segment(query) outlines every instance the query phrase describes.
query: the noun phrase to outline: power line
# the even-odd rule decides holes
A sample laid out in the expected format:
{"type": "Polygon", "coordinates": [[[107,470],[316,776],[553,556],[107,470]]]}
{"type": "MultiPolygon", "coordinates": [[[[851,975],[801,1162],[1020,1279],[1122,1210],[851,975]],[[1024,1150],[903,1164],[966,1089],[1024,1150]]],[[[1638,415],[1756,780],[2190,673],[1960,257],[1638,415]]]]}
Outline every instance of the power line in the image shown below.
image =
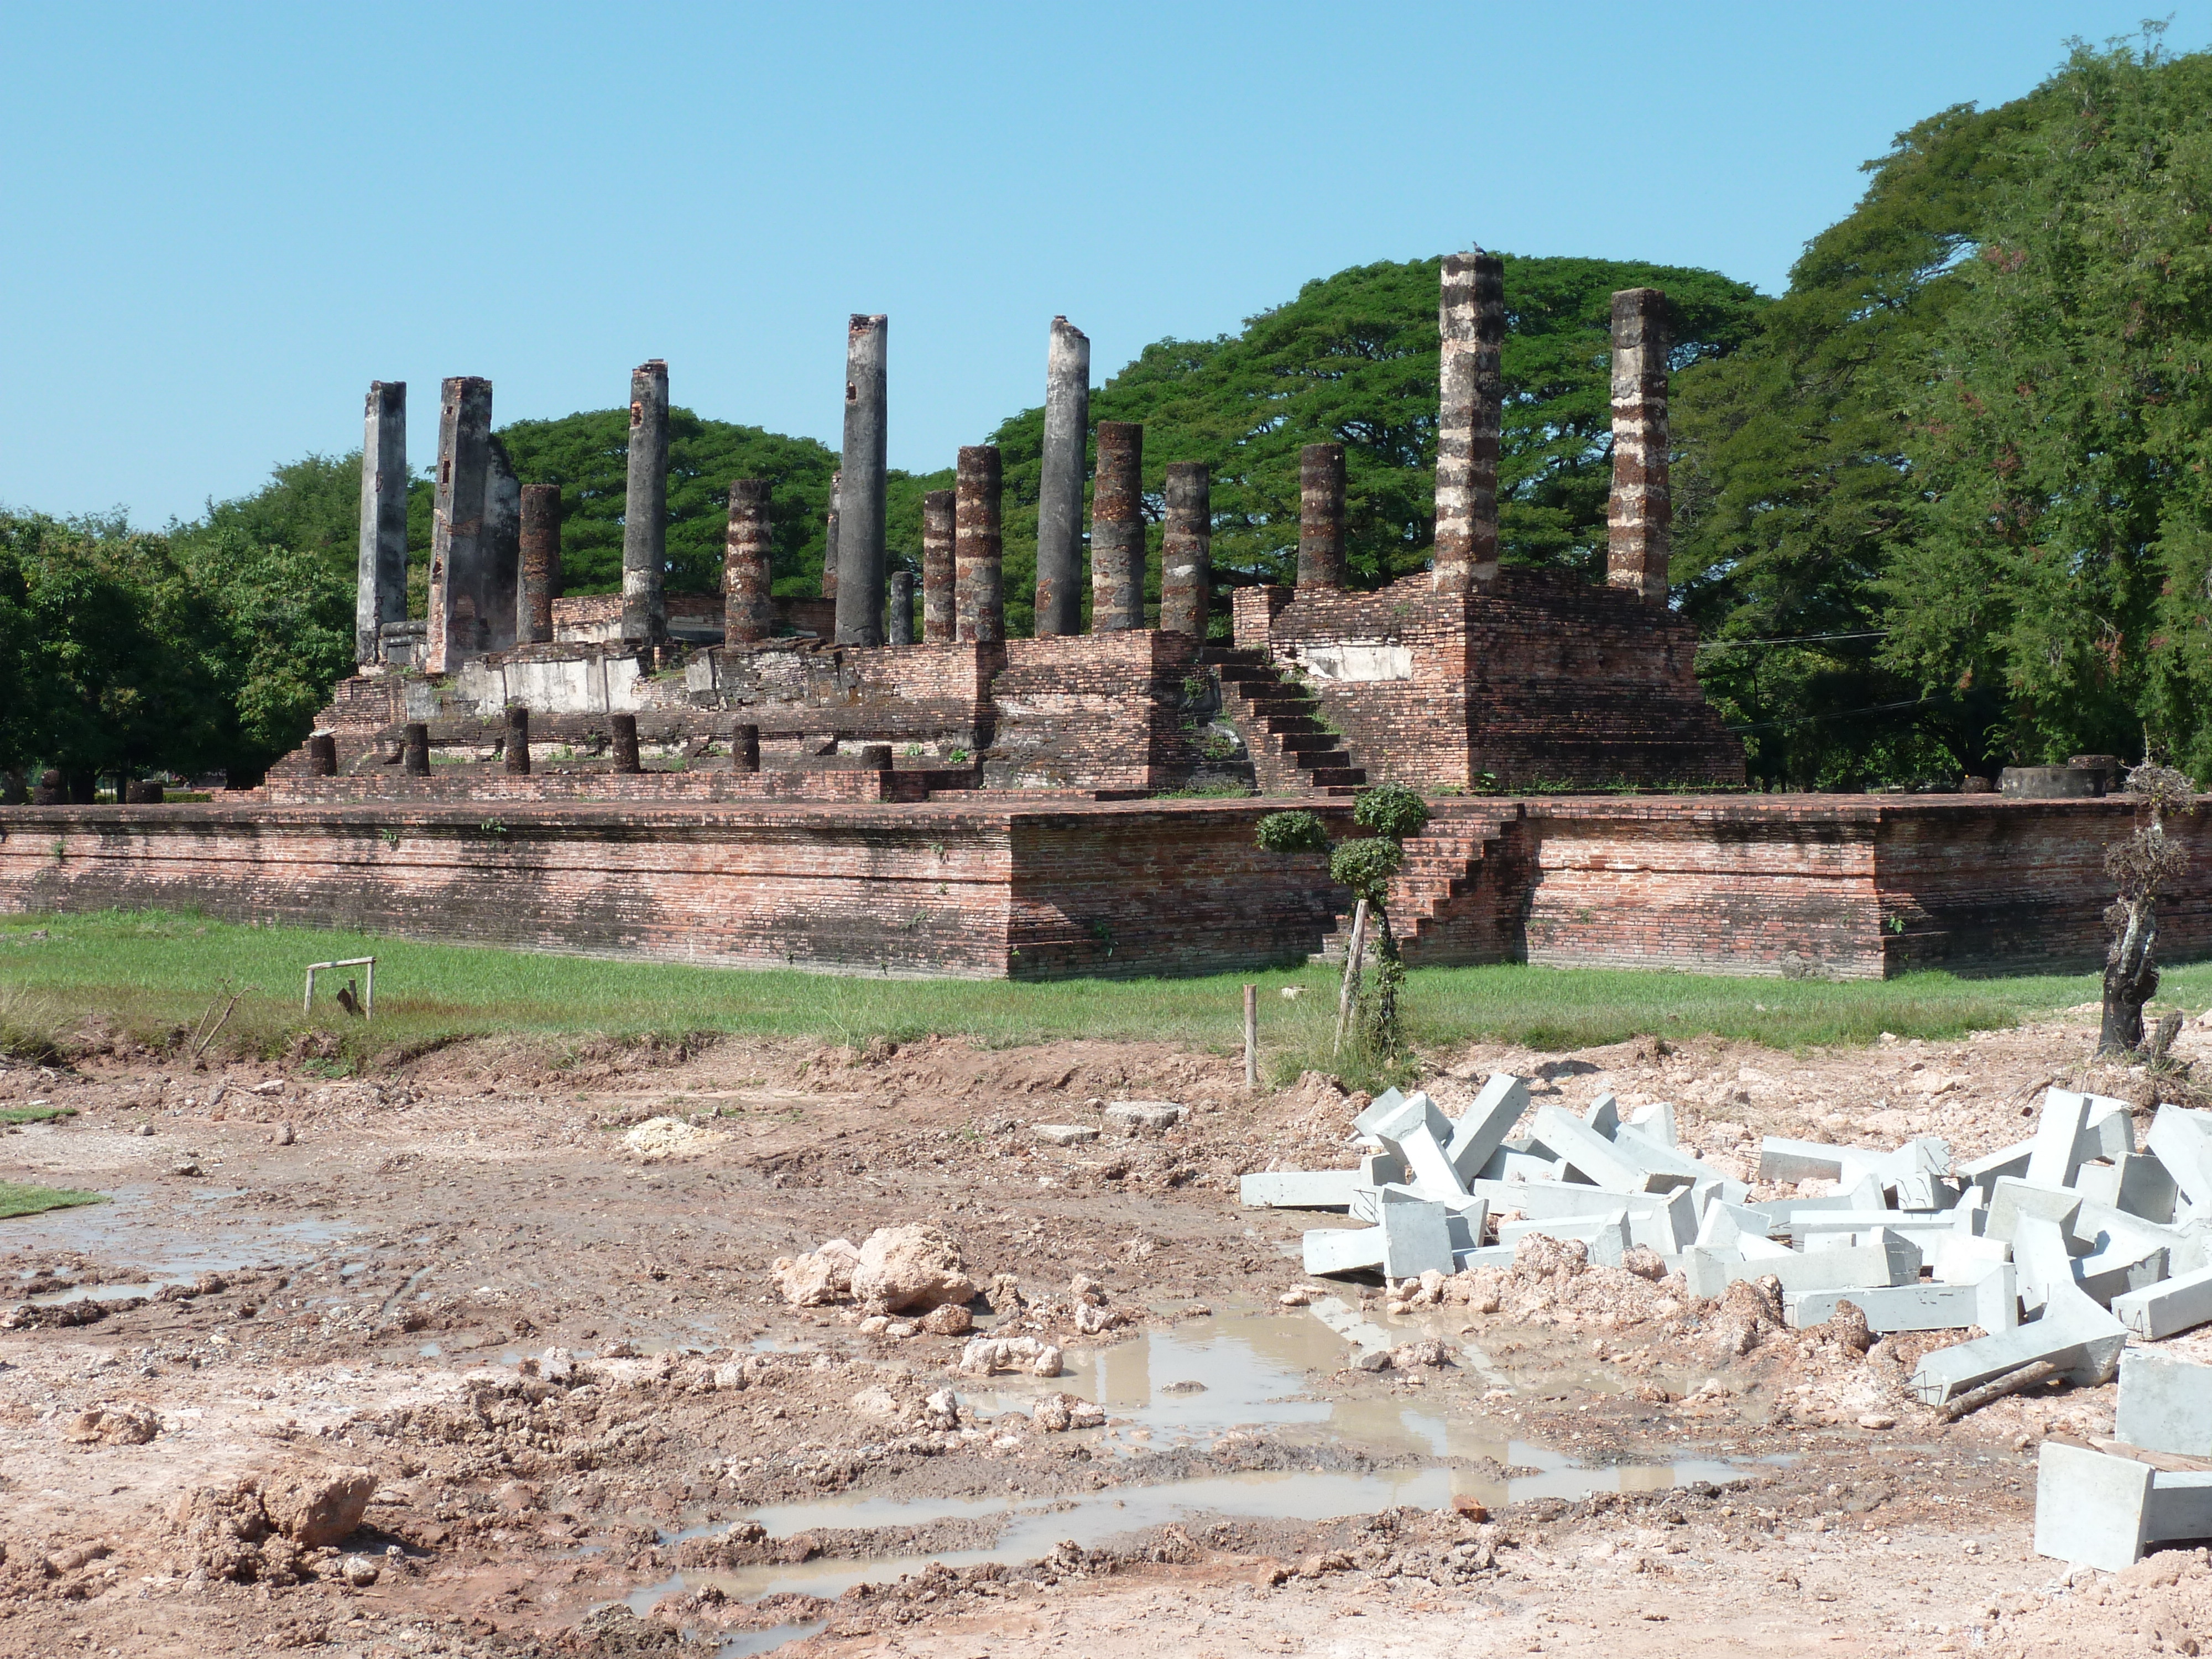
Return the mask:
{"type": "Polygon", "coordinates": [[[1741,646],[1761,646],[1868,639],[1887,637],[1893,630],[1884,629],[1833,633],[1748,640],[1723,639],[1700,640],[1698,649],[1741,646]]]}
{"type": "Polygon", "coordinates": [[[1723,728],[1732,733],[1785,729],[1826,720],[1918,708],[1939,700],[1933,697],[1923,697],[1919,699],[1898,702],[1844,711],[1832,711],[1800,717],[1792,720],[1770,721],[1723,728]]]}

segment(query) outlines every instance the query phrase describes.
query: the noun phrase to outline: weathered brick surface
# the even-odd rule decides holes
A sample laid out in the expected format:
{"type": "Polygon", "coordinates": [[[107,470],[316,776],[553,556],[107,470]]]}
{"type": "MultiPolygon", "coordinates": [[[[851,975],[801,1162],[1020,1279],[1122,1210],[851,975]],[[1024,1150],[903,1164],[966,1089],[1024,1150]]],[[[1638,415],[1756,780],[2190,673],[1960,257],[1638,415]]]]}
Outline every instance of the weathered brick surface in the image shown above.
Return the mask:
{"type": "Polygon", "coordinates": [[[1181,633],[1127,629],[1115,633],[1005,641],[1005,666],[991,684],[996,733],[985,757],[985,781],[995,787],[1044,787],[1127,789],[1173,787],[1206,769],[1204,726],[1219,707],[1218,687],[1199,666],[1200,641],[1181,633]]]}
{"type": "Polygon", "coordinates": [[[1237,644],[1301,666],[1330,721],[1370,781],[1467,788],[1488,781],[1505,790],[1540,784],[1732,785],[1743,781],[1741,750],[1706,704],[1694,673],[1694,629],[1624,592],[1546,573],[1508,570],[1488,592],[1436,593],[1425,576],[1408,577],[1373,593],[1240,589],[1236,597],[1237,644]]]}

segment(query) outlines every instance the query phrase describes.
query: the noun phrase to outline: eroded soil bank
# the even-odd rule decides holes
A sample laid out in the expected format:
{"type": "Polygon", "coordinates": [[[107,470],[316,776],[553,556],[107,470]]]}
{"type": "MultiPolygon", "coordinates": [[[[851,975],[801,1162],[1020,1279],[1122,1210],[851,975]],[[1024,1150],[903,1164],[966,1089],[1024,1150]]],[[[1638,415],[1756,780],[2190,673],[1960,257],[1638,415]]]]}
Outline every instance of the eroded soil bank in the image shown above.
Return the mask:
{"type": "MultiPolygon", "coordinates": [[[[1294,1249],[1310,1217],[1239,1210],[1234,1177],[1254,1168],[1341,1166],[1356,1105],[1322,1079],[1251,1098],[1232,1060],[1158,1046],[1070,1042],[997,1052],[941,1040],[866,1053],[726,1041],[699,1053],[611,1048],[570,1060],[524,1044],[472,1043],[369,1079],[325,1080],[307,1066],[201,1071],[137,1054],[0,1071],[0,1106],[49,1103],[76,1115],[0,1135],[0,1180],[99,1189],[112,1201],[0,1223],[1,1655],[212,1656],[302,1645],[339,1655],[740,1653],[980,1655],[1300,1652],[2013,1652],[2092,1639],[2106,1653],[2191,1651],[2212,1635],[2212,1579],[2202,1552],[2164,1551],[2120,1577],[2077,1575],[2029,1554],[2035,1446],[2045,1434],[2108,1432],[2112,1390],[2048,1390],[1945,1425],[1900,1390],[1929,1334],[1856,1345],[1844,1332],[1784,1330],[1755,1295],[1698,1304],[1674,1282],[1547,1262],[1453,1281],[1432,1304],[1391,1311],[1377,1285],[1306,1285],[1294,1249]],[[856,1306],[791,1307],[772,1277],[775,1260],[907,1221],[941,1224],[979,1287],[975,1326],[1060,1349],[1060,1376],[956,1374],[973,1333],[878,1329],[856,1306]],[[1049,1145],[1033,1125],[1103,1126],[1109,1100],[1176,1101],[1189,1114],[1166,1132],[1049,1145]],[[1368,1371],[1316,1311],[1327,1298],[1390,1333],[1395,1363],[1368,1371]],[[356,1469],[374,1481],[356,1526],[342,1500],[356,1469]],[[1099,1407],[1103,1426],[1059,1428],[1071,1404],[1099,1407]],[[317,1542],[313,1506],[351,1529],[317,1542]],[[655,1117],[692,1132],[629,1133],[655,1117]]],[[[1794,1055],[1721,1042],[1642,1042],[1565,1055],[1470,1048],[1427,1085],[1450,1110],[1499,1068],[1537,1079],[1539,1101],[1673,1101],[1685,1141],[1724,1166],[1770,1133],[1883,1145],[1936,1133],[1967,1156],[2021,1138],[2044,1084],[2077,1076],[2094,1021],[2083,1013],[1963,1042],[1794,1055]]],[[[2153,1104],[2148,1080],[2117,1072],[2096,1085],[2153,1104]]]]}

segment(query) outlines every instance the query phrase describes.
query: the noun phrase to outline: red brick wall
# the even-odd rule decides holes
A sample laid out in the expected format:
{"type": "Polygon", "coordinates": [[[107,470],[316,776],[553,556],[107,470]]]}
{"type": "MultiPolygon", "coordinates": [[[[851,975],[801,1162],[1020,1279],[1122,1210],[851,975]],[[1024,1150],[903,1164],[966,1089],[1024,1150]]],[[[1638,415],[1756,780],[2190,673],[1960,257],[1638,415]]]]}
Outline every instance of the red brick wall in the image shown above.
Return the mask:
{"type": "Polygon", "coordinates": [[[1185,684],[1197,675],[1198,646],[1185,635],[1131,629],[1102,635],[1012,640],[1005,642],[1006,665],[991,684],[996,734],[986,756],[985,779],[991,786],[1151,789],[1176,787],[1199,764],[1203,721],[1187,728],[1188,709],[1213,694],[1210,684],[1195,691],[1185,684]]]}

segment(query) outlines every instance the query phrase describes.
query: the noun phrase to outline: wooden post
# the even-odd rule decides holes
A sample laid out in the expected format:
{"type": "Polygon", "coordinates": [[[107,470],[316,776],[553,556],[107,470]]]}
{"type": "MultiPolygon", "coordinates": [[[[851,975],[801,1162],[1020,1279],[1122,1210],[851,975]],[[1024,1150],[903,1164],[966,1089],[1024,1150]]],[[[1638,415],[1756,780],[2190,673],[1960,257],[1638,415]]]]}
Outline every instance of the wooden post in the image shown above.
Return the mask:
{"type": "Polygon", "coordinates": [[[1339,1014],[1332,1050],[1333,1058],[1341,1048],[1358,985],[1364,944],[1368,914],[1368,902],[1362,898],[1356,904],[1351,937],[1347,949],[1346,966],[1340,992],[1339,1014]]]}
{"type": "Polygon", "coordinates": [[[1245,1085],[1248,1091],[1256,1092],[1259,1086],[1257,1060],[1257,988],[1255,984],[1247,983],[1243,986],[1245,1085]]]}

